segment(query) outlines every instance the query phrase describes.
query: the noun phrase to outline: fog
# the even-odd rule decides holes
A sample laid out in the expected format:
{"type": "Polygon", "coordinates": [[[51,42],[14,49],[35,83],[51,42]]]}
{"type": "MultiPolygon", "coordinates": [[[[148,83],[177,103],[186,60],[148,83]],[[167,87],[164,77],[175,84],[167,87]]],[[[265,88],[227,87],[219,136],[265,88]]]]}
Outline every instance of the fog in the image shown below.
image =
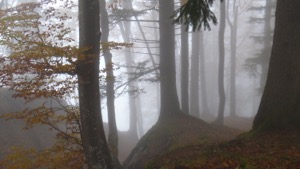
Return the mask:
{"type": "MultiPolygon", "coordinates": [[[[259,50],[263,50],[264,46],[262,41],[258,42],[255,37],[259,36],[264,37],[264,12],[263,7],[266,2],[261,0],[253,1],[244,0],[235,2],[239,12],[238,12],[236,48],[236,70],[235,74],[236,78],[236,111],[238,116],[245,117],[251,117],[255,116],[261,98],[260,83],[261,68],[259,64],[255,65],[255,70],[250,70],[246,68],[246,59],[259,56],[259,50]],[[253,21],[253,18],[257,18],[257,21],[253,21]],[[254,8],[262,8],[259,10],[254,8]]],[[[132,17],[130,19],[131,25],[130,42],[134,44],[131,50],[131,56],[136,67],[133,71],[138,72],[142,71],[139,66],[140,63],[147,62],[142,69],[149,69],[153,66],[150,60],[152,54],[158,65],[158,38],[157,31],[158,27],[157,20],[157,11],[150,10],[138,16],[139,22],[132,17]],[[141,34],[138,24],[142,25],[143,36],[141,34]],[[141,38],[145,35],[146,39],[141,38]],[[149,47],[151,51],[149,55],[149,47]]],[[[209,111],[216,118],[218,109],[218,92],[217,88],[218,68],[218,25],[213,25],[211,30],[202,31],[204,38],[205,74],[207,90],[207,96],[209,111]]],[[[136,80],[140,92],[135,95],[140,101],[139,105],[141,112],[137,112],[143,117],[142,121],[145,133],[156,121],[159,111],[159,87],[158,82],[151,83],[146,80],[156,75],[147,74],[136,80]]],[[[225,115],[229,116],[230,90],[230,57],[231,53],[230,46],[230,31],[227,20],[225,32],[225,60],[224,79],[226,98],[225,115]]],[[[129,118],[129,101],[127,94],[123,93],[116,100],[116,106],[117,122],[119,130],[128,130],[130,121],[129,118]]],[[[113,61],[116,67],[116,78],[120,79],[119,83],[126,83],[126,74],[124,57],[123,50],[113,50],[113,61]]],[[[180,97],[180,49],[181,45],[180,36],[180,26],[176,24],[176,48],[177,84],[179,99],[180,97]]],[[[120,30],[118,26],[112,24],[110,32],[110,40],[115,41],[122,41],[119,35],[120,30]]],[[[133,8],[138,11],[146,8],[141,1],[133,1],[133,8]]],[[[233,21],[232,10],[233,1],[230,1],[227,11],[231,22],[233,21]]],[[[192,37],[195,34],[189,30],[189,50],[191,54],[192,37]]],[[[219,19],[219,4],[215,3],[213,7],[216,15],[219,19]]],[[[103,117],[107,120],[104,106],[103,117]]],[[[127,90],[123,88],[117,91],[117,93],[127,90]]],[[[201,99],[198,103],[201,111],[201,99]]],[[[274,27],[270,26],[270,33],[274,27]]],[[[274,21],[272,17],[272,25],[274,21]]]]}
{"type": "MultiPolygon", "coordinates": [[[[131,123],[135,126],[140,138],[155,124],[159,116],[160,110],[160,96],[159,73],[158,69],[159,65],[159,33],[158,14],[158,10],[159,6],[157,0],[143,0],[121,1],[118,5],[115,1],[107,0],[107,9],[109,16],[109,41],[124,43],[131,43],[134,45],[129,48],[111,49],[115,79],[115,109],[117,126],[119,131],[124,132],[130,130],[131,123]],[[136,120],[131,121],[133,115],[136,120]]],[[[270,53],[270,46],[266,46],[266,42],[265,36],[272,36],[274,20],[274,8],[272,6],[270,22],[266,24],[266,1],[262,0],[231,0],[226,2],[227,4],[226,11],[228,16],[225,17],[226,23],[224,42],[225,48],[225,66],[223,72],[224,76],[225,102],[225,118],[231,115],[230,103],[231,77],[231,68],[235,67],[234,77],[236,78],[234,83],[236,100],[235,107],[236,112],[235,116],[249,120],[247,126],[240,126],[243,131],[251,128],[251,120],[255,115],[259,105],[266,72],[267,66],[261,59],[270,53]],[[234,19],[236,19],[236,38],[234,39],[236,46],[231,48],[232,31],[229,26],[234,23],[234,19]],[[235,65],[232,65],[231,58],[233,48],[236,50],[235,65]],[[232,14],[238,9],[236,17],[232,14]]],[[[215,25],[211,24],[211,30],[201,30],[203,44],[199,47],[200,51],[199,57],[204,57],[205,73],[204,77],[206,86],[206,94],[207,98],[203,98],[203,91],[201,91],[200,78],[202,72],[198,72],[199,81],[198,90],[193,92],[198,93],[199,99],[196,104],[199,106],[198,118],[211,122],[215,121],[217,117],[219,105],[218,80],[218,67],[219,63],[218,40],[219,24],[215,25]],[[204,109],[204,104],[203,99],[206,99],[208,110],[204,109]]],[[[181,103],[181,48],[184,44],[181,43],[181,32],[180,25],[175,25],[175,34],[177,93],[181,103]]],[[[101,72],[101,84],[100,88],[102,93],[101,104],[103,120],[108,123],[106,92],[104,87],[106,84],[105,73],[101,72]]],[[[190,29],[188,29],[188,54],[186,57],[189,62],[189,86],[192,79],[191,77],[192,51],[193,37],[200,35],[190,29]]],[[[68,36],[72,37],[75,41],[73,46],[77,46],[78,38],[78,20],[74,19],[69,23],[73,30],[68,36]]],[[[78,106],[77,93],[75,92],[64,97],[67,103],[78,106]]],[[[220,16],[219,12],[220,4],[217,0],[212,7],[219,22],[220,16]]],[[[101,70],[105,68],[105,63],[103,53],[100,58],[101,70]]],[[[29,2],[20,0],[10,4],[4,0],[1,0],[8,7],[16,3],[29,2]]],[[[1,46],[1,53],[7,53],[10,51],[6,48],[1,46]]],[[[76,12],[71,11],[69,15],[76,16],[76,12]]],[[[237,121],[234,127],[239,128],[237,121]]],[[[191,98],[188,102],[195,102],[191,98]]],[[[59,78],[67,78],[64,76],[59,76],[59,78]]],[[[178,2],[174,5],[178,8],[178,2]]]]}

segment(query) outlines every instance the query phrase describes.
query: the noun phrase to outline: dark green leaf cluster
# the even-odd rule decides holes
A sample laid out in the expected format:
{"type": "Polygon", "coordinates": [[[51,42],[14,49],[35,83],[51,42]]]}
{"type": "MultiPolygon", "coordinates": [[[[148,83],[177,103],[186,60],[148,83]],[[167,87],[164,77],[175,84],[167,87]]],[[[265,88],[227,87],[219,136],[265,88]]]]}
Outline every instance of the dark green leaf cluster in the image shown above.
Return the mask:
{"type": "Polygon", "coordinates": [[[186,29],[187,31],[191,25],[193,31],[197,30],[195,29],[200,30],[200,28],[204,27],[204,31],[206,29],[211,29],[210,24],[210,20],[213,24],[217,24],[217,19],[213,12],[211,11],[210,6],[213,4],[214,0],[189,0],[184,4],[179,8],[180,9],[175,10],[172,16],[173,20],[173,23],[178,23],[186,25],[186,29]]]}

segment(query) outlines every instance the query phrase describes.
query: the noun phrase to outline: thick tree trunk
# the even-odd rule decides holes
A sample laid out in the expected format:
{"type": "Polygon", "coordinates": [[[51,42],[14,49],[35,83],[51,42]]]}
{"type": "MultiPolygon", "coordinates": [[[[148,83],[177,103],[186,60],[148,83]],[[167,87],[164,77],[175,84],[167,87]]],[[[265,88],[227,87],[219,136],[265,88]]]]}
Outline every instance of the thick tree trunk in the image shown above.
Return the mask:
{"type": "Polygon", "coordinates": [[[174,9],[174,0],[159,0],[159,21],[160,43],[160,73],[161,95],[161,104],[160,115],[159,119],[167,118],[172,115],[180,112],[179,102],[177,93],[176,84],[175,58],[175,53],[174,26],[170,17],[174,9]]]}
{"type": "Polygon", "coordinates": [[[188,33],[185,29],[185,27],[183,24],[181,27],[181,109],[184,113],[189,114],[189,42],[188,33]]]}
{"type": "Polygon", "coordinates": [[[79,0],[79,46],[83,51],[82,55],[79,56],[78,61],[78,79],[79,101],[81,121],[82,126],[81,131],[81,137],[84,151],[89,169],[112,169],[113,167],[104,132],[100,106],[99,79],[99,49],[101,32],[100,34],[99,4],[98,0],[79,0]]]}
{"type": "Polygon", "coordinates": [[[225,11],[226,7],[225,5],[225,1],[222,1],[220,5],[220,18],[219,37],[219,59],[218,78],[218,83],[219,101],[219,107],[218,111],[217,124],[222,125],[223,125],[224,121],[224,116],[225,102],[225,98],[224,79],[224,67],[225,61],[224,63],[225,57],[224,41],[225,25],[225,17],[226,13],[225,11]]]}
{"type": "Polygon", "coordinates": [[[259,109],[254,121],[253,126],[253,130],[295,127],[300,128],[300,56],[300,15],[299,11],[300,7],[300,0],[277,0],[275,28],[273,44],[269,67],[268,75],[265,89],[262,98],[259,109]]]}

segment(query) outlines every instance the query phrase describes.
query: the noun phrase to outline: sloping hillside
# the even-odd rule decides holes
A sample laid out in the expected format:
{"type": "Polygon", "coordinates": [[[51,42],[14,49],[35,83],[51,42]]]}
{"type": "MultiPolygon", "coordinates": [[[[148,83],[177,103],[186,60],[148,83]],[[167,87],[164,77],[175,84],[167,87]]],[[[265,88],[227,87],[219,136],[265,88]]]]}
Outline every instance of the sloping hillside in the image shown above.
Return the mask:
{"type": "MultiPolygon", "coordinates": [[[[142,138],[129,156],[124,163],[124,168],[128,169],[139,168],[152,168],[155,163],[164,159],[160,158],[171,152],[187,147],[199,146],[200,148],[204,148],[213,145],[235,138],[240,132],[240,131],[228,128],[223,128],[216,126],[211,125],[201,120],[191,117],[181,114],[183,115],[177,115],[163,121],[160,121],[148,131],[146,135],[142,137],[142,138]]],[[[168,161],[163,161],[161,162],[167,165],[172,168],[173,164],[168,164],[168,161]]]]}
{"type": "Polygon", "coordinates": [[[157,124],[140,140],[135,148],[124,163],[124,169],[276,169],[300,169],[300,131],[296,129],[291,129],[272,131],[268,131],[260,133],[256,133],[252,131],[239,135],[240,131],[233,129],[211,125],[195,118],[179,115],[165,121],[162,121],[157,124]]]}

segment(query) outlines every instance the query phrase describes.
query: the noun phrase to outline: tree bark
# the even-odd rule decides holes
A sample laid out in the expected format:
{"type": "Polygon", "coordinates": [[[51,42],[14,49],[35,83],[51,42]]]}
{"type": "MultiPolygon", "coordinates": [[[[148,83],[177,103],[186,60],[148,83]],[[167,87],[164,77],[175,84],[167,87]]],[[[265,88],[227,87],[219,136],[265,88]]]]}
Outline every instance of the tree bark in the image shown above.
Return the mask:
{"type": "MultiPolygon", "coordinates": [[[[230,37],[230,49],[231,53],[230,62],[231,62],[230,69],[230,115],[232,116],[236,116],[236,43],[237,31],[238,13],[238,6],[236,6],[236,0],[233,1],[232,10],[233,19],[231,22],[229,18],[229,13],[227,14],[227,18],[229,25],[231,34],[230,37]]],[[[227,9],[229,9],[228,6],[227,9]]]]}
{"type": "Polygon", "coordinates": [[[224,67],[225,61],[224,63],[225,57],[224,41],[225,27],[225,17],[226,13],[225,11],[226,7],[225,5],[225,1],[222,1],[220,5],[220,18],[219,37],[219,59],[218,78],[218,83],[219,101],[219,107],[218,111],[217,124],[222,125],[223,125],[224,121],[224,116],[225,102],[225,98],[224,79],[224,67]]]}
{"type": "Polygon", "coordinates": [[[100,34],[99,11],[99,4],[98,0],[79,0],[79,46],[83,53],[78,58],[78,66],[77,64],[78,81],[79,103],[82,129],[81,136],[84,151],[89,169],[112,169],[113,167],[104,132],[100,106],[99,77],[99,49],[101,32],[100,34]]]}
{"type": "Polygon", "coordinates": [[[192,42],[191,61],[191,73],[190,94],[190,114],[195,117],[199,117],[200,115],[200,111],[199,102],[200,104],[199,97],[199,75],[200,67],[199,58],[203,56],[200,56],[200,32],[193,32],[192,35],[192,42]]]}
{"type": "MultiPolygon", "coordinates": [[[[119,161],[118,158],[119,151],[118,146],[118,133],[115,114],[115,97],[114,86],[115,80],[113,68],[112,55],[109,48],[105,48],[105,44],[102,48],[106,67],[106,92],[107,102],[108,124],[109,128],[108,135],[107,141],[108,139],[108,144],[113,160],[115,166],[121,166],[119,161]]],[[[106,1],[104,0],[99,0],[100,4],[100,12],[101,18],[100,22],[102,33],[101,38],[101,42],[103,43],[108,42],[109,32],[109,23],[108,14],[106,8],[106,1]]]]}
{"type": "Polygon", "coordinates": [[[184,25],[181,25],[181,109],[185,114],[189,114],[189,43],[188,39],[189,40],[188,36],[189,36],[188,32],[186,30],[184,25]]]}
{"type": "Polygon", "coordinates": [[[300,128],[300,50],[300,15],[299,11],[300,7],[300,0],[277,0],[276,17],[274,35],[273,44],[266,85],[258,111],[253,124],[253,129],[258,130],[293,127],[300,128]]]}
{"type": "Polygon", "coordinates": [[[208,107],[207,96],[206,79],[206,67],[205,60],[204,43],[204,33],[202,32],[200,32],[199,42],[200,62],[200,82],[201,98],[202,112],[199,113],[202,114],[210,114],[209,108],[208,107]]]}
{"type": "Polygon", "coordinates": [[[175,59],[175,40],[174,33],[175,35],[174,26],[170,17],[174,10],[174,0],[159,0],[159,26],[160,40],[159,44],[160,46],[160,74],[161,96],[161,104],[159,120],[169,117],[174,114],[176,114],[180,112],[179,102],[177,93],[176,82],[175,59]]]}

